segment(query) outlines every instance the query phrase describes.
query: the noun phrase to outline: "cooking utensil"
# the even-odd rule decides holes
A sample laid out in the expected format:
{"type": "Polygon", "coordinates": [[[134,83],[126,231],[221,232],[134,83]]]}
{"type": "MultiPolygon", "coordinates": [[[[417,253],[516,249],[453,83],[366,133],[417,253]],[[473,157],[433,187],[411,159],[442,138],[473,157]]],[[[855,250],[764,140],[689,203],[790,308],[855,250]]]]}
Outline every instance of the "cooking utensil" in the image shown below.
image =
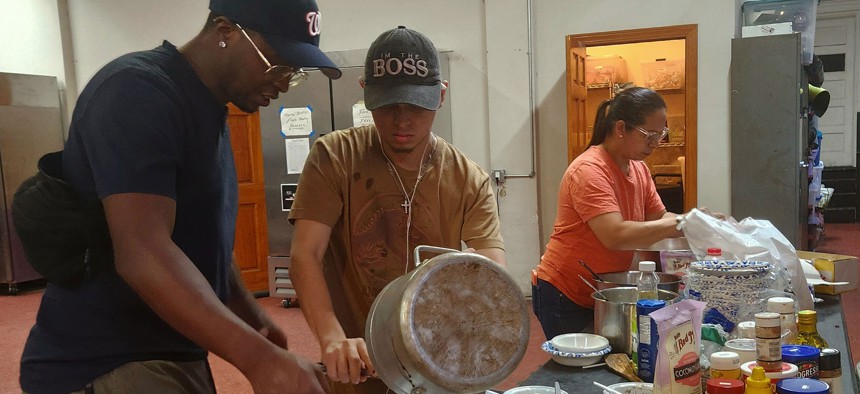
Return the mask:
{"type": "Polygon", "coordinates": [[[595,296],[603,300],[607,300],[601,293],[600,295],[600,290],[596,287],[593,285],[586,279],[580,275],[577,276],[588,286],[592,289],[594,290],[594,292],[595,296]]]}
{"type": "MultiPolygon", "coordinates": [[[[638,300],[638,292],[636,287],[615,287],[617,288],[604,289],[591,295],[594,300],[594,333],[602,336],[608,339],[613,351],[625,353],[629,355],[636,349],[633,336],[630,328],[636,320],[636,304],[638,300]]],[[[678,294],[670,291],[658,289],[658,298],[670,304],[678,299],[678,294]]]]}
{"type": "Polygon", "coordinates": [[[519,286],[501,266],[483,255],[421,245],[415,248],[415,260],[417,268],[391,282],[377,295],[370,309],[365,328],[365,338],[370,358],[380,379],[396,394],[408,394],[420,389],[424,392],[437,394],[484,392],[504,380],[517,366],[525,354],[529,339],[529,314],[526,300],[519,286]],[[442,253],[425,261],[420,260],[420,252],[442,253]]]}
{"type": "MultiPolygon", "coordinates": [[[[319,362],[315,365],[325,374],[327,374],[327,368],[324,363],[320,362],[319,362]]],[[[362,368],[360,372],[360,376],[365,377],[365,376],[369,376],[366,368],[362,368]]]]}
{"type": "MultiPolygon", "coordinates": [[[[639,275],[639,271],[628,271],[622,272],[605,273],[601,274],[601,280],[596,281],[597,288],[601,290],[609,288],[620,287],[635,287],[637,283],[639,275]]],[[[677,275],[660,272],[656,272],[659,279],[658,288],[676,293],[679,293],[682,278],[677,275]]]]}
{"type": "Polygon", "coordinates": [[[602,384],[596,381],[594,381],[593,384],[598,387],[599,387],[607,392],[609,392],[611,394],[622,394],[622,393],[609,387],[602,384]]]}
{"type": "Polygon", "coordinates": [[[560,384],[557,380],[555,383],[554,390],[555,388],[555,394],[561,394],[560,384]]]}
{"type": "Polygon", "coordinates": [[[600,276],[589,267],[583,260],[579,259],[578,262],[591,273],[594,279],[600,281],[602,280],[600,276]]]}
{"type": "Polygon", "coordinates": [[[630,381],[637,382],[642,382],[642,379],[638,377],[635,371],[632,360],[628,356],[627,354],[621,353],[614,353],[606,356],[606,364],[615,372],[630,381]]]}

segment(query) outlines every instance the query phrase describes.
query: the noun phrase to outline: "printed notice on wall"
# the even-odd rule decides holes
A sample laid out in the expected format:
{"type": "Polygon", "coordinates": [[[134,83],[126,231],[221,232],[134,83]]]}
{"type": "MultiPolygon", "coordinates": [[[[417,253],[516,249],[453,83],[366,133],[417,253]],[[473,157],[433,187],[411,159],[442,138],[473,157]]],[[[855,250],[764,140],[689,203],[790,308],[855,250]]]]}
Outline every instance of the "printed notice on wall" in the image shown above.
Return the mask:
{"type": "Polygon", "coordinates": [[[366,109],[363,99],[354,104],[352,108],[353,116],[353,123],[354,127],[358,127],[367,125],[374,124],[372,116],[370,111],[366,109]]]}
{"type": "Polygon", "coordinates": [[[281,129],[282,134],[286,137],[295,136],[307,136],[313,131],[312,122],[312,113],[310,107],[303,107],[299,108],[282,108],[280,113],[281,129]]]}
{"type": "Polygon", "coordinates": [[[306,159],[309,153],[309,138],[292,138],[290,139],[285,139],[285,143],[287,167],[287,174],[299,174],[301,173],[306,159]]]}

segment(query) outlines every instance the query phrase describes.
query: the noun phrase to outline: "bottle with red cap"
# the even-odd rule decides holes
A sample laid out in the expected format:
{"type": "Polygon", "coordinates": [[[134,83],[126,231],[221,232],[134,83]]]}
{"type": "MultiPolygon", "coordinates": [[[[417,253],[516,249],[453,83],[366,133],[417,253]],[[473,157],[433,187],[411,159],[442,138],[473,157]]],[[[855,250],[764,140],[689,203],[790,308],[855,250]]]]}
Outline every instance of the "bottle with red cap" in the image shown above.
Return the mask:
{"type": "Polygon", "coordinates": [[[706,260],[716,261],[723,260],[721,248],[708,248],[707,251],[707,255],[706,260]]]}
{"type": "Polygon", "coordinates": [[[716,378],[712,378],[707,381],[706,394],[744,394],[745,390],[745,386],[743,382],[737,379],[716,378]]]}

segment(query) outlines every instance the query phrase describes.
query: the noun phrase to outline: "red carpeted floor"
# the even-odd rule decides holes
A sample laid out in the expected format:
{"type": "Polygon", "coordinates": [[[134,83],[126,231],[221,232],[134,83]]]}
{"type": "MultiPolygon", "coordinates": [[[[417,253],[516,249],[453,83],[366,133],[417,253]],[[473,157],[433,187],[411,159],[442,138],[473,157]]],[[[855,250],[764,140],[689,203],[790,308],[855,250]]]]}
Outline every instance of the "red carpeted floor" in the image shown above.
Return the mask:
{"type": "MultiPolygon", "coordinates": [[[[35,320],[35,316],[41,296],[41,291],[37,289],[23,292],[15,296],[0,296],[0,333],[0,349],[3,353],[0,359],[0,394],[20,394],[18,382],[19,363],[23,345],[29,330],[35,320]]],[[[304,319],[299,308],[282,309],[280,300],[268,297],[257,300],[260,304],[273,319],[288,333],[291,350],[298,354],[311,360],[319,360],[319,348],[304,319]]],[[[817,251],[822,252],[860,256],[860,223],[853,224],[827,224],[826,232],[818,246],[817,251]]],[[[517,369],[496,388],[506,389],[512,387],[529,376],[537,367],[549,359],[548,355],[539,349],[544,339],[542,331],[531,313],[531,337],[528,351],[517,369]]],[[[250,385],[237,369],[213,355],[210,359],[217,387],[220,393],[237,394],[252,393],[250,385]]],[[[845,318],[855,365],[860,361],[860,300],[860,291],[853,291],[842,295],[845,318]]]]}

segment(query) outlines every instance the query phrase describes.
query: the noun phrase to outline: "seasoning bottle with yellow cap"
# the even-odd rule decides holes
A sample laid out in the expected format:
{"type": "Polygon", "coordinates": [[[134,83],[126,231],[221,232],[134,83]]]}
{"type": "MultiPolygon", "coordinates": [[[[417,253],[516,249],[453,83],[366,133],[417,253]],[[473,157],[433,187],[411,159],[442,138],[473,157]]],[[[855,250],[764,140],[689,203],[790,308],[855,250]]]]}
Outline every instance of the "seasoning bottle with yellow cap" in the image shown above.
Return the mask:
{"type": "Polygon", "coordinates": [[[751,376],[746,379],[745,384],[745,394],[772,394],[773,392],[771,381],[765,374],[764,368],[757,366],[753,368],[751,376]]]}
{"type": "Polygon", "coordinates": [[[829,347],[827,343],[820,335],[817,330],[817,311],[809,310],[798,311],[798,334],[796,339],[791,344],[815,346],[820,349],[829,347]]]}

